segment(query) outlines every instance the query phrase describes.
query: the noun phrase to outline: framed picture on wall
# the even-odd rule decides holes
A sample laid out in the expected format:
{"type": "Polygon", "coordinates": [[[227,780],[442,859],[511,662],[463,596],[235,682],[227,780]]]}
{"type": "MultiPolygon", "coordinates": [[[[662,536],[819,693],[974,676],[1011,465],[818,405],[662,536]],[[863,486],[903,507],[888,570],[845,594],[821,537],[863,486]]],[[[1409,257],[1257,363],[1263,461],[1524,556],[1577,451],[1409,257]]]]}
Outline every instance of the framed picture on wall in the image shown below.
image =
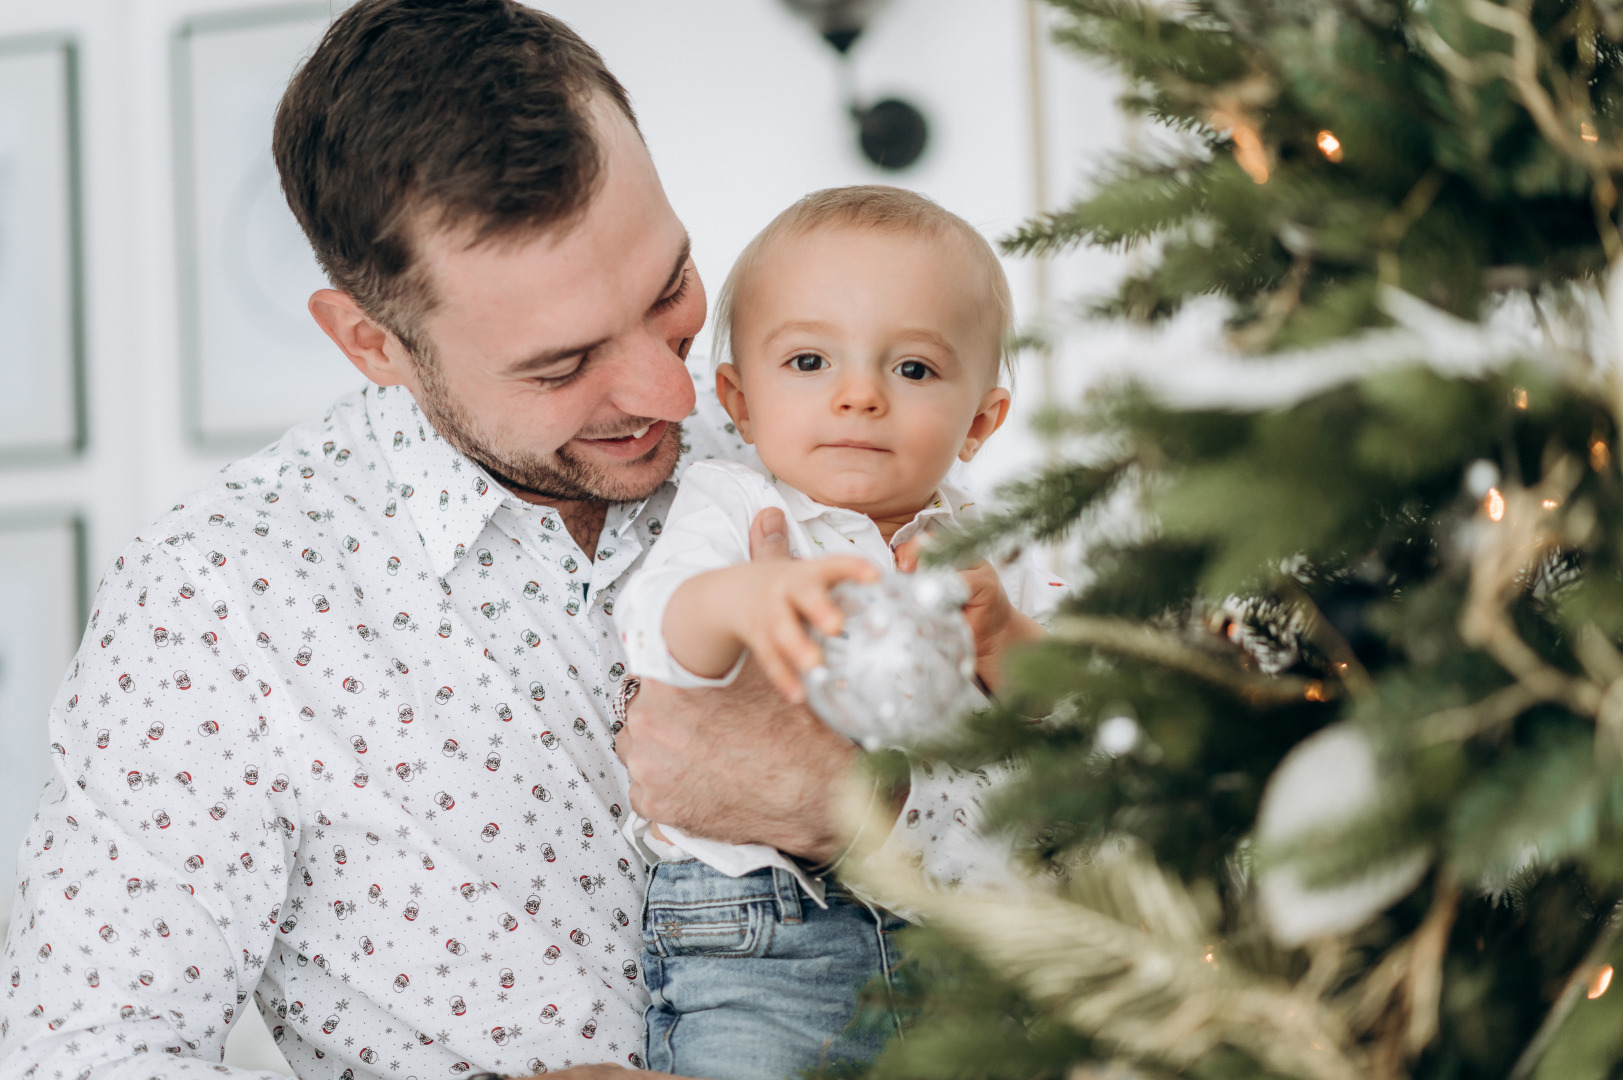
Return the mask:
{"type": "Polygon", "coordinates": [[[47,721],[50,707],[79,643],[87,615],[84,531],[80,518],[66,512],[25,513],[9,511],[0,514],[0,609],[16,614],[0,622],[0,730],[5,733],[7,752],[0,756],[0,835],[7,849],[0,863],[0,925],[6,923],[15,885],[15,850],[31,818],[52,765],[47,721]]]}
{"type": "Polygon", "coordinates": [[[84,441],[83,322],[77,64],[75,43],[60,37],[0,38],[0,328],[0,466],[77,453],[84,441]]]}
{"type": "Polygon", "coordinates": [[[270,149],[275,110],[288,80],[319,39],[342,4],[318,3],[198,16],[179,26],[172,43],[184,403],[190,435],[210,449],[251,449],[268,441],[295,422],[320,416],[333,399],[363,380],[317,327],[305,308],[310,293],[327,284],[282,194],[270,149]]]}

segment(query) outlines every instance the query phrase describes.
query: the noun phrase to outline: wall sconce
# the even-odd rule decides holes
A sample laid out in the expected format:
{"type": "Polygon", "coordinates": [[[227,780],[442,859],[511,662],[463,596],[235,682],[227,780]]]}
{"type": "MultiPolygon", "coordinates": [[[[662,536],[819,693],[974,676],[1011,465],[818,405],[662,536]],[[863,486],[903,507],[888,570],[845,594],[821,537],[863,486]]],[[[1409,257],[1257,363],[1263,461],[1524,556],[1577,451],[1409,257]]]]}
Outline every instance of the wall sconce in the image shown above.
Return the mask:
{"type": "Polygon", "coordinates": [[[906,170],[920,159],[929,143],[929,124],[919,108],[904,100],[889,97],[865,105],[855,90],[849,52],[875,13],[889,0],[782,0],[797,17],[811,24],[838,55],[847,108],[856,125],[859,146],[867,159],[880,168],[892,171],[906,170]]]}

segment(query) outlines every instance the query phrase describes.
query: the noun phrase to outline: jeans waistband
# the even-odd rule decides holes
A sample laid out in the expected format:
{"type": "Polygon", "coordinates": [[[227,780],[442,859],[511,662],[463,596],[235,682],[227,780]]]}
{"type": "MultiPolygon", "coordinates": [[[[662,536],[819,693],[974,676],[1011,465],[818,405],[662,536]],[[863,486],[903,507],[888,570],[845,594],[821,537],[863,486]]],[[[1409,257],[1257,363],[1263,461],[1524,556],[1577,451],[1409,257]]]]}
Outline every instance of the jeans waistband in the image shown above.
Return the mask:
{"type": "MultiPolygon", "coordinates": [[[[694,906],[715,903],[752,902],[771,901],[780,920],[787,923],[802,922],[802,900],[804,891],[790,872],[779,867],[765,867],[731,878],[697,859],[657,863],[649,885],[648,900],[650,905],[694,906]]],[[[844,890],[830,882],[829,899],[848,898],[844,890]]]]}

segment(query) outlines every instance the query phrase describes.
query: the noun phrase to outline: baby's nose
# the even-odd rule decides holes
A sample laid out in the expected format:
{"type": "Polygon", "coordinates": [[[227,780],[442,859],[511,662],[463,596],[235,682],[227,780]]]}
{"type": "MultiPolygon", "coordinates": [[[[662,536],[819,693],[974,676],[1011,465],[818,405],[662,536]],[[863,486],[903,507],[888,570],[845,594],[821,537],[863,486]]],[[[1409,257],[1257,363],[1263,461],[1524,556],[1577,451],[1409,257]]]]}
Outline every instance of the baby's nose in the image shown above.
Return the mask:
{"type": "Polygon", "coordinates": [[[884,406],[884,397],[874,380],[860,376],[852,376],[842,381],[835,399],[836,407],[843,412],[880,412],[884,406]]]}

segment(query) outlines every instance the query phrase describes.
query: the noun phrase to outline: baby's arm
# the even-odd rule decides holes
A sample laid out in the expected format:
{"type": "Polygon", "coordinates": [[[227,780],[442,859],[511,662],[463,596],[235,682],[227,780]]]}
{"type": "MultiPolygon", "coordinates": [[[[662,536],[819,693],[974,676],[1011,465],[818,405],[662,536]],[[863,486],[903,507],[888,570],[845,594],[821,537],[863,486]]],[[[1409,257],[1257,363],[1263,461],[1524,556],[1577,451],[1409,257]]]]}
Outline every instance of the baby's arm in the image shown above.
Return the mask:
{"type": "Polygon", "coordinates": [[[876,573],[865,561],[846,558],[804,562],[783,558],[750,562],[749,532],[757,513],[770,506],[783,511],[782,499],[766,478],[738,464],[704,461],[687,468],[656,545],[616,599],[615,617],[631,673],[682,687],[727,685],[745,647],[757,652],[762,666],[780,690],[798,701],[800,687],[796,670],[815,665],[819,657],[800,622],[803,618],[838,632],[839,612],[827,595],[830,585],[844,578],[872,579],[876,573]]]}
{"type": "Polygon", "coordinates": [[[821,652],[808,636],[804,624],[809,624],[828,636],[839,632],[844,616],[829,594],[830,587],[843,580],[874,581],[879,573],[868,561],[850,556],[809,561],[780,559],[741,563],[696,575],[683,582],[671,596],[663,614],[662,629],[671,657],[692,673],[703,678],[718,678],[730,671],[747,648],[786,699],[797,704],[804,696],[798,674],[821,664],[821,652]]]}

